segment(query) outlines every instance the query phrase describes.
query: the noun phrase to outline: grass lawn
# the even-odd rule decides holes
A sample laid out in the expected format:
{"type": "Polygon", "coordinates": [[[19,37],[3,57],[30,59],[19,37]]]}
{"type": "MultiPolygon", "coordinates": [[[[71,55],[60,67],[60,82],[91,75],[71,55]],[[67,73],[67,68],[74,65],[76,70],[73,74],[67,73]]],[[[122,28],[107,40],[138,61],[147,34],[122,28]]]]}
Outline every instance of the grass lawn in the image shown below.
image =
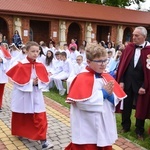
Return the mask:
{"type": "MultiPolygon", "coordinates": [[[[135,120],[134,115],[135,111],[132,112],[132,118],[131,116],[132,122],[131,131],[127,133],[121,134],[118,135],[121,136],[122,136],[139,145],[140,145],[148,150],[150,150],[150,135],[148,135],[147,130],[148,132],[148,127],[150,127],[150,120],[146,120],[145,127],[145,137],[144,141],[140,141],[136,139],[136,136],[134,130],[135,128],[134,123],[135,125],[135,120]]],[[[44,92],[44,95],[50,98],[59,103],[68,108],[70,107],[70,105],[66,103],[65,102],[66,95],[62,96],[60,96],[58,91],[55,87],[51,89],[50,88],[50,92],[44,92]]],[[[120,131],[122,127],[121,126],[121,114],[116,114],[116,118],[117,122],[118,134],[119,132],[120,131]]]]}

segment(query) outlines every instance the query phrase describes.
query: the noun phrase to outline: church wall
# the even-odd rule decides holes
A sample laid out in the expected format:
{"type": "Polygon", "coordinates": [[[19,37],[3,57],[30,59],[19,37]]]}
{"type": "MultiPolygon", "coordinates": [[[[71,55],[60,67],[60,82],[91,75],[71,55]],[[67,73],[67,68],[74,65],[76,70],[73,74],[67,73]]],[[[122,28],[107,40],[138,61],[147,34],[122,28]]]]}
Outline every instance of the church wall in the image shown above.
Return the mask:
{"type": "MultiPolygon", "coordinates": [[[[38,38],[44,41],[49,41],[49,39],[47,39],[48,36],[48,38],[52,37],[55,42],[58,43],[59,43],[59,22],[60,20],[64,20],[66,24],[66,32],[65,30],[66,37],[67,39],[67,35],[69,26],[72,22],[76,22],[79,25],[80,29],[80,34],[79,44],[81,45],[83,40],[87,39],[86,38],[86,25],[87,23],[91,23],[93,29],[92,34],[92,38],[91,40],[92,42],[96,40],[97,25],[101,25],[101,22],[98,23],[85,21],[81,21],[75,20],[77,21],[72,20],[56,19],[50,19],[34,17],[22,16],[24,17],[19,16],[20,20],[21,20],[22,28],[21,26],[22,39],[23,43],[27,43],[25,42],[29,41],[30,24],[30,20],[47,21],[48,23],[49,29],[47,32],[47,36],[46,39],[42,39],[42,37],[38,38]]],[[[18,16],[5,15],[1,15],[1,19],[2,17],[6,22],[8,27],[8,31],[7,38],[9,43],[11,43],[15,28],[14,27],[14,20],[19,17],[18,16]]],[[[116,24],[108,24],[110,23],[104,25],[112,27],[111,28],[110,35],[111,33],[111,41],[118,42],[116,41],[117,33],[117,29],[118,25],[116,24]]],[[[131,26],[130,26],[130,28],[135,28],[131,26]]],[[[127,27],[127,25],[123,27],[127,27]]],[[[48,44],[47,46],[49,46],[48,44]]],[[[67,40],[66,41],[67,43],[67,40]]]]}

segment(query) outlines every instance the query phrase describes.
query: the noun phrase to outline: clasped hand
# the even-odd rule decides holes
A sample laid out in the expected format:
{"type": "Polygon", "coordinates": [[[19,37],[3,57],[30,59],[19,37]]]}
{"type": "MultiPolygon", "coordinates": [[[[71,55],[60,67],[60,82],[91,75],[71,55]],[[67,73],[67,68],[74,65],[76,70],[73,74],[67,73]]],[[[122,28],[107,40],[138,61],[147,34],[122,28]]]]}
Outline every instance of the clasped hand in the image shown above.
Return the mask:
{"type": "Polygon", "coordinates": [[[38,84],[38,78],[37,77],[33,79],[33,84],[34,86],[38,84]]]}
{"type": "Polygon", "coordinates": [[[112,80],[113,81],[109,81],[105,86],[104,84],[103,89],[105,89],[108,93],[109,94],[111,95],[113,91],[114,85],[114,81],[112,80]]]}

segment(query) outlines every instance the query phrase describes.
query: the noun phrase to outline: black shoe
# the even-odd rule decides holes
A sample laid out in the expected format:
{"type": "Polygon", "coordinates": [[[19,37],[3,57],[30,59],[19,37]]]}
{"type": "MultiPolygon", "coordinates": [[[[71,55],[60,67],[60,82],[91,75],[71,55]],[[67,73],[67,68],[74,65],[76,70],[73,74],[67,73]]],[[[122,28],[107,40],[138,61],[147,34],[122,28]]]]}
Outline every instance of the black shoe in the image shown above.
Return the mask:
{"type": "Polygon", "coordinates": [[[126,133],[130,131],[130,129],[126,130],[128,129],[123,129],[119,132],[122,133],[126,133]]]}
{"type": "Polygon", "coordinates": [[[0,108],[0,112],[2,112],[2,108],[0,108]]]}
{"type": "Polygon", "coordinates": [[[42,150],[46,150],[52,148],[54,145],[51,143],[46,141],[46,142],[42,144],[42,150]]]}
{"type": "Polygon", "coordinates": [[[139,134],[137,134],[137,139],[141,141],[144,141],[144,136],[139,134]]]}

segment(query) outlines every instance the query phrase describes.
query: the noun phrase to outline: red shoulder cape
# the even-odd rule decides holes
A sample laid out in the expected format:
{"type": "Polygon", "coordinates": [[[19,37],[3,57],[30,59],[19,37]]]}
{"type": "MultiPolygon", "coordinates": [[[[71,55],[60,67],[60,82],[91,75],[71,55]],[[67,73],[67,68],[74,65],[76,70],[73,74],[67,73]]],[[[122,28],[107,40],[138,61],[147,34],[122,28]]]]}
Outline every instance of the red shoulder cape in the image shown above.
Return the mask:
{"type": "MultiPolygon", "coordinates": [[[[69,93],[67,97],[67,100],[80,101],[81,99],[81,101],[89,99],[91,97],[93,88],[94,80],[94,73],[92,72],[83,72],[76,76],[76,77],[73,81],[70,88],[69,93]]],[[[122,89],[121,89],[119,85],[112,76],[107,73],[103,73],[101,74],[102,78],[104,78],[105,81],[108,82],[112,80],[114,81],[114,91],[113,91],[119,99],[120,98],[125,98],[126,96],[126,95],[122,89]]]]}
{"type": "MultiPolygon", "coordinates": [[[[29,63],[26,63],[24,64],[20,62],[18,64],[13,67],[6,73],[7,75],[8,76],[14,81],[19,84],[25,84],[29,82],[31,77],[31,73],[33,65],[34,64],[29,63]]],[[[40,80],[45,83],[49,81],[48,74],[46,69],[42,63],[38,63],[36,62],[34,63],[35,69],[37,76],[39,79],[40,80]]]]}
{"type": "Polygon", "coordinates": [[[3,53],[5,58],[7,59],[11,59],[11,55],[10,54],[5,48],[6,47],[0,46],[0,48],[3,53]]]}

